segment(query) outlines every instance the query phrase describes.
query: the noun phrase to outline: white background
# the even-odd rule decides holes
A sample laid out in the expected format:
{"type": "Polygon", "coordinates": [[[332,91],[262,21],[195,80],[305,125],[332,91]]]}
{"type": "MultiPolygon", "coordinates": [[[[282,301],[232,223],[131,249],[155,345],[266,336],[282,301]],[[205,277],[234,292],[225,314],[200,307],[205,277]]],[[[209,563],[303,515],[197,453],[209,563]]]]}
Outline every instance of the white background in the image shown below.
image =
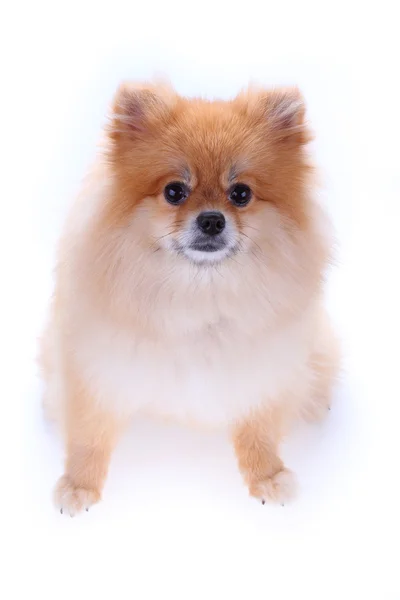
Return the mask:
{"type": "Polygon", "coordinates": [[[181,1],[45,2],[11,3],[1,11],[2,69],[1,114],[2,189],[1,204],[2,431],[1,544],[3,552],[0,598],[38,595],[42,600],[70,598],[151,598],[224,598],[400,599],[399,378],[399,131],[400,95],[395,3],[281,2],[181,1]],[[36,345],[51,290],[54,247],[67,206],[91,160],[109,101],[120,79],[149,77],[166,73],[181,93],[229,97],[252,79],[269,84],[298,83],[305,93],[317,139],[315,151],[324,181],[322,197],[331,211],[340,242],[338,265],[329,283],[328,302],[343,338],[345,370],[329,419],[323,425],[299,429],[283,450],[288,464],[296,471],[301,487],[298,501],[284,508],[260,505],[249,498],[237,472],[231,448],[224,437],[143,422],[136,423],[115,454],[102,503],[80,518],[62,518],[51,506],[51,490],[62,469],[62,451],[59,441],[43,422],[40,409],[40,386],[34,362],[36,345]]]}

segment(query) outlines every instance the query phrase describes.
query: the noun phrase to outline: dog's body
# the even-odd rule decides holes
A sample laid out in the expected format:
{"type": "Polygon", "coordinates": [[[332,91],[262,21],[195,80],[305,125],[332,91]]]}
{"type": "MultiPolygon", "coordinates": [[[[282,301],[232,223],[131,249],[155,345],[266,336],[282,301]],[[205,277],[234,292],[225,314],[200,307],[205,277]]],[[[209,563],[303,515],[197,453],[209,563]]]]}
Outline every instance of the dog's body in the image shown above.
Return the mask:
{"type": "Polygon", "coordinates": [[[56,290],[51,319],[43,343],[42,362],[47,380],[46,407],[56,412],[65,434],[67,453],[66,472],[56,489],[56,503],[71,515],[99,499],[111,453],[121,431],[134,415],[142,413],[230,429],[240,468],[252,494],[260,498],[284,501],[292,493],[293,479],[278,457],[278,444],[295,417],[321,417],[327,410],[338,361],[336,344],[322,304],[322,277],[330,257],[331,242],[327,219],[310,192],[310,168],[303,148],[310,137],[304,124],[303,105],[297,92],[252,92],[226,104],[183,100],[167,89],[123,87],[117,95],[105,145],[70,216],[60,248],[56,290]]]}

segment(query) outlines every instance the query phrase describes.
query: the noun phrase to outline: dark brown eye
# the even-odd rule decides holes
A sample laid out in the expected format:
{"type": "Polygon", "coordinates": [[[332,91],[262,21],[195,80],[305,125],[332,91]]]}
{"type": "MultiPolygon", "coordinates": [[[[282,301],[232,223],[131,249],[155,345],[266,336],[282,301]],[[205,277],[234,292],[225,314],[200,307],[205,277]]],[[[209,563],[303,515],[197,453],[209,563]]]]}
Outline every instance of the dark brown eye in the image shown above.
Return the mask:
{"type": "Polygon", "coordinates": [[[229,194],[229,198],[234,205],[240,207],[246,206],[250,202],[252,194],[251,190],[248,185],[242,184],[238,184],[233,187],[229,194]]]}
{"type": "Polygon", "coordinates": [[[185,201],[189,194],[188,190],[184,184],[178,182],[174,182],[167,185],[164,190],[164,195],[166,199],[169,203],[174,205],[178,205],[185,201]]]}

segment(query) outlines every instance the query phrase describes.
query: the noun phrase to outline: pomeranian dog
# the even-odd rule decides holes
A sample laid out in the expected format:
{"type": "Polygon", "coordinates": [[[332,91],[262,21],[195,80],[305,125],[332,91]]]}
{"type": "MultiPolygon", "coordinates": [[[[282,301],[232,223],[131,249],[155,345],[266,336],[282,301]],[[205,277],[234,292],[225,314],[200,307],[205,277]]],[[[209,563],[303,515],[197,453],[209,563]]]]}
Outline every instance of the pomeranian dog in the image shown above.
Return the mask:
{"type": "Polygon", "coordinates": [[[323,283],[332,248],[329,222],[313,192],[313,168],[306,149],[311,136],[306,123],[304,100],[297,89],[247,89],[230,102],[182,98],[165,84],[136,85],[124,83],[117,91],[98,157],[69,216],[59,250],[55,292],[49,323],[43,339],[41,361],[46,383],[45,406],[60,423],[66,446],[65,472],[55,488],[55,504],[62,513],[73,515],[99,501],[115,445],[131,418],[141,413],[170,418],[183,422],[228,428],[240,470],[251,495],[263,501],[287,502],[295,492],[295,478],[280,459],[279,444],[297,418],[320,419],[327,413],[338,366],[337,342],[323,305],[323,283]]]}

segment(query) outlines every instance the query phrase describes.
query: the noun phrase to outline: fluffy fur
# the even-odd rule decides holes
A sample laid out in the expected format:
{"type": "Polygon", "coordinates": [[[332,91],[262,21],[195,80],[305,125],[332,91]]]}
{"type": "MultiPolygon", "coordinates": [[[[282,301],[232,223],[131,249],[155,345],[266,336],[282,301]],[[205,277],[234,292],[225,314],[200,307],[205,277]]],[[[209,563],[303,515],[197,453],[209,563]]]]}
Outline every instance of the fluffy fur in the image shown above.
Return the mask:
{"type": "Polygon", "coordinates": [[[131,417],[143,413],[229,429],[241,472],[252,496],[285,503],[294,493],[294,478],[279,458],[279,444],[296,417],[319,418],[327,411],[338,362],[337,346],[322,304],[323,275],[330,258],[331,240],[328,221],[313,194],[313,171],[305,149],[311,137],[305,122],[304,100],[296,89],[268,90],[250,89],[229,102],[182,98],[169,88],[160,85],[136,86],[128,84],[118,89],[98,159],[73,207],[60,244],[55,293],[49,324],[42,345],[42,365],[47,384],[45,404],[62,426],[66,448],[65,473],[56,487],[55,500],[62,513],[74,514],[99,500],[113,448],[131,417]],[[226,247],[218,252],[195,252],[189,248],[195,217],[204,210],[220,210],[226,217],[226,247]],[[179,206],[168,205],[163,192],[167,183],[181,181],[191,190],[188,199],[179,206]],[[245,207],[235,207],[229,199],[229,190],[239,181],[252,189],[252,201],[245,207]]]}

